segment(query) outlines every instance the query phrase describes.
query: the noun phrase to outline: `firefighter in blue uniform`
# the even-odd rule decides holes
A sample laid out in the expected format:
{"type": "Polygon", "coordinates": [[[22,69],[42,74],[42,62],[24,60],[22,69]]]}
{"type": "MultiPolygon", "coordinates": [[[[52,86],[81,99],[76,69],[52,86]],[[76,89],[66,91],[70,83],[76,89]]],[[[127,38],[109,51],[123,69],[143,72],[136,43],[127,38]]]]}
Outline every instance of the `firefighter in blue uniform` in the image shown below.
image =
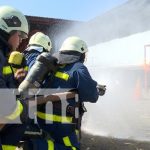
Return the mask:
{"type": "Polygon", "coordinates": [[[52,44],[50,38],[48,36],[41,32],[37,32],[33,35],[32,35],[29,41],[29,43],[27,48],[24,52],[27,63],[27,65],[29,68],[30,69],[33,65],[34,64],[37,57],[38,56],[43,52],[50,52],[52,48],[52,44]]]}
{"type": "MultiPolygon", "coordinates": [[[[50,52],[52,48],[52,43],[49,37],[45,34],[41,32],[36,32],[36,33],[32,35],[29,41],[29,43],[27,49],[23,52],[26,59],[26,61],[29,71],[34,64],[36,60],[36,59],[41,53],[46,52],[50,52]]],[[[45,142],[44,139],[40,138],[42,137],[42,133],[37,124],[35,124],[33,119],[30,119],[30,122],[25,133],[25,137],[27,140],[26,142],[28,147],[30,147],[30,149],[35,149],[35,148],[38,142],[39,143],[42,145],[44,144],[45,146],[45,142]],[[31,134],[33,138],[29,138],[31,137],[31,134]],[[29,132],[29,136],[28,134],[29,132]]]]}
{"type": "MultiPolygon", "coordinates": [[[[44,131],[48,133],[50,137],[47,141],[47,146],[42,149],[55,150],[80,150],[80,143],[77,134],[77,130],[80,130],[81,120],[80,116],[82,115],[84,111],[83,107],[83,102],[89,102],[93,103],[97,102],[99,95],[104,95],[106,89],[105,86],[99,86],[97,82],[92,79],[86,67],[83,63],[84,63],[86,53],[88,50],[86,43],[78,37],[73,36],[66,39],[63,43],[61,47],[59,52],[54,55],[58,60],[58,63],[60,66],[58,70],[54,74],[51,81],[48,79],[45,83],[44,87],[49,88],[55,88],[57,93],[60,89],[64,89],[66,88],[77,92],[79,98],[67,99],[66,101],[68,105],[64,109],[62,106],[64,100],[56,102],[53,102],[53,113],[51,109],[52,108],[48,109],[48,105],[44,105],[37,111],[38,122],[40,126],[44,131]],[[76,108],[78,108],[80,115],[76,118],[76,108]],[[64,117],[63,114],[67,114],[64,117]]],[[[40,143],[37,147],[40,149],[40,143]]]]}
{"type": "MultiPolygon", "coordinates": [[[[6,89],[17,88],[16,80],[17,81],[21,77],[25,76],[25,72],[23,69],[18,75],[18,72],[15,73],[15,76],[11,66],[8,62],[9,54],[17,49],[22,40],[22,39],[27,38],[28,32],[29,31],[28,24],[26,17],[19,11],[12,7],[8,6],[1,6],[0,9],[0,88],[2,89],[6,89]]],[[[18,124],[6,124],[1,127],[0,134],[0,138],[3,150],[15,150],[18,143],[24,130],[24,125],[18,124]]],[[[1,106],[0,110],[1,118],[9,122],[14,120],[22,114],[24,110],[24,105],[21,100],[20,102],[18,99],[15,103],[11,100],[13,98],[9,96],[9,100],[1,98],[1,102],[0,106],[1,106]],[[9,108],[3,107],[4,104],[8,104],[9,102],[9,108]],[[7,110],[8,111],[4,113],[3,109],[7,110]]],[[[3,122],[1,122],[0,124],[1,126],[3,122]]],[[[6,94],[5,92],[4,95],[6,94]]]]}
{"type": "Polygon", "coordinates": [[[15,78],[18,78],[17,83],[18,83],[18,87],[19,85],[24,79],[28,71],[28,66],[26,64],[26,60],[23,54],[24,53],[22,53],[18,51],[15,51],[11,52],[11,53],[8,60],[9,64],[10,64],[15,75],[15,78]],[[24,76],[20,77],[17,76],[20,76],[20,72],[21,73],[24,72],[24,76]],[[16,73],[17,71],[17,75],[16,73]]]}

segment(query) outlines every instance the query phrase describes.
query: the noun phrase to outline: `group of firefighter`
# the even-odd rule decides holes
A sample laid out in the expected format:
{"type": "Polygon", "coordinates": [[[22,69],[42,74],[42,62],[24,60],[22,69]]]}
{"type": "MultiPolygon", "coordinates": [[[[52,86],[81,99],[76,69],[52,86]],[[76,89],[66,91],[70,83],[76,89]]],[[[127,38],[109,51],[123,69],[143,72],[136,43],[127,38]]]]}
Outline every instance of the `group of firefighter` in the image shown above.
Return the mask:
{"type": "Polygon", "coordinates": [[[23,141],[28,145],[26,149],[37,150],[80,150],[80,132],[82,116],[85,110],[83,102],[89,102],[93,103],[97,102],[99,95],[101,96],[105,94],[106,87],[97,83],[97,82],[92,79],[84,63],[88,48],[86,44],[83,40],[76,36],[67,37],[62,44],[59,50],[53,54],[51,53],[52,43],[48,35],[41,32],[37,32],[30,37],[27,47],[22,53],[17,51],[18,47],[22,40],[28,38],[29,28],[28,22],[25,16],[18,10],[9,6],[1,6],[0,9],[0,89],[5,92],[1,94],[0,103],[0,150],[13,150],[17,149],[19,143],[23,141]],[[37,95],[30,96],[24,93],[24,89],[22,92],[22,87],[26,86],[30,88],[28,85],[32,85],[31,87],[38,88],[37,95]],[[39,129],[43,133],[36,138],[31,136],[25,137],[25,133],[30,128],[39,129]],[[20,95],[15,96],[15,103],[7,93],[7,89],[19,89],[20,95]],[[34,121],[29,116],[29,109],[32,109],[36,107],[36,112],[34,112],[34,121]],[[48,89],[49,91],[45,97],[39,89],[48,89]],[[35,104],[32,107],[30,101],[34,102],[33,99],[37,100],[35,104]],[[46,75],[42,73],[48,68],[49,71],[46,75]],[[16,123],[17,118],[21,119],[21,123],[16,123]],[[41,75],[43,75],[44,79],[40,80],[41,75]],[[50,58],[50,61],[46,58],[50,58]],[[26,79],[33,79],[29,80],[26,79]]]}

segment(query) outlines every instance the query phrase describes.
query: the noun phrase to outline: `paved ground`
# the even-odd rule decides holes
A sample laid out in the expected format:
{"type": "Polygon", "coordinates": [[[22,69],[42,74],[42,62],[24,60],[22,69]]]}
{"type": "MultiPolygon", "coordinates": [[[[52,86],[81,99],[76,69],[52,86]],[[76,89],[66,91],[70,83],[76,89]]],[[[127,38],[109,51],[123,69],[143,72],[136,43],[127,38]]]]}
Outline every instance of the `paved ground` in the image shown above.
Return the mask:
{"type": "Polygon", "coordinates": [[[96,136],[85,134],[83,134],[82,139],[82,141],[81,150],[150,150],[150,142],[144,142],[129,140],[122,140],[109,137],[111,138],[109,138],[96,136]]]}

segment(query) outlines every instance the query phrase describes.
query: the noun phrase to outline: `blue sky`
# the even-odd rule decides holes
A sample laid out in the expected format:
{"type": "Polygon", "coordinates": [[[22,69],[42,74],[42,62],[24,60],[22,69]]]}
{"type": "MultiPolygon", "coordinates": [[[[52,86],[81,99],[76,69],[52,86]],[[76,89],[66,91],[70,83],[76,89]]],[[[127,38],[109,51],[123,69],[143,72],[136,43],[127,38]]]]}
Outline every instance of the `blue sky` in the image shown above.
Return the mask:
{"type": "Polygon", "coordinates": [[[128,0],[6,0],[0,0],[0,5],[10,5],[20,10],[26,15],[39,16],[44,17],[55,18],[59,18],[73,20],[87,21],[117,6],[122,4],[128,0]]]}

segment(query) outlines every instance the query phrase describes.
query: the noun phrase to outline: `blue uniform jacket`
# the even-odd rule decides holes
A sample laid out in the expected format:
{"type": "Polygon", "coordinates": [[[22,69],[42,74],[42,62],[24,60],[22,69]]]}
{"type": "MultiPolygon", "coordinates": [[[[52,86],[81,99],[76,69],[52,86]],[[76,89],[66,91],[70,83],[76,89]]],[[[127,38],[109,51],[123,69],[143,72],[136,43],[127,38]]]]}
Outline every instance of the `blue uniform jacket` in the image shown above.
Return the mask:
{"type": "MultiPolygon", "coordinates": [[[[97,87],[96,89],[97,82],[92,79],[86,67],[80,62],[76,62],[74,63],[65,65],[64,67],[60,67],[54,75],[52,79],[51,80],[48,79],[45,83],[49,85],[45,85],[47,89],[48,88],[55,88],[59,90],[60,89],[68,88],[77,90],[77,91],[79,95],[79,102],[88,102],[95,103],[98,99],[99,95],[98,94],[97,87]],[[48,83],[48,80],[51,81],[48,83]]],[[[38,109],[38,122],[41,127],[49,133],[52,137],[53,138],[58,140],[65,136],[69,135],[75,130],[75,126],[71,123],[65,122],[62,123],[60,117],[58,116],[62,116],[62,109],[57,108],[57,105],[61,102],[54,102],[53,105],[53,113],[51,109],[52,108],[47,108],[50,106],[46,105],[46,110],[44,106],[38,109]],[[49,124],[45,124],[44,118],[42,114],[45,114],[43,113],[55,115],[53,117],[54,120],[50,120],[54,123],[49,124]]],[[[69,106],[75,106],[77,101],[73,98],[68,100],[67,99],[68,105],[69,106]]],[[[66,115],[71,118],[72,114],[66,110],[66,115]]]]}
{"type": "MultiPolygon", "coordinates": [[[[14,75],[13,71],[11,67],[8,63],[7,57],[9,50],[8,45],[4,44],[1,40],[0,43],[0,89],[3,89],[0,91],[3,92],[5,91],[1,91],[4,89],[16,88],[17,87],[17,83],[15,79],[14,80],[14,75]]],[[[3,96],[1,92],[1,94],[0,105],[0,115],[5,115],[3,116],[10,114],[14,110],[15,106],[16,105],[14,100],[11,101],[10,97],[6,96],[11,94],[5,94],[9,91],[7,91],[3,96]]]]}
{"type": "Polygon", "coordinates": [[[74,62],[76,63],[68,64],[64,67],[58,69],[57,71],[63,73],[67,74],[69,75],[68,80],[64,80],[61,78],[57,77],[57,75],[55,75],[49,86],[52,88],[68,88],[77,90],[78,95],[79,93],[79,98],[80,102],[91,102],[93,103],[97,101],[98,99],[98,92],[96,87],[97,83],[97,82],[92,79],[86,67],[83,63],[79,62],[74,62]]]}
{"type": "Polygon", "coordinates": [[[34,64],[37,57],[37,55],[38,57],[41,53],[35,50],[32,50],[32,52],[28,51],[30,52],[26,52],[24,53],[25,55],[27,66],[29,67],[29,71],[33,65],[34,64]]]}

